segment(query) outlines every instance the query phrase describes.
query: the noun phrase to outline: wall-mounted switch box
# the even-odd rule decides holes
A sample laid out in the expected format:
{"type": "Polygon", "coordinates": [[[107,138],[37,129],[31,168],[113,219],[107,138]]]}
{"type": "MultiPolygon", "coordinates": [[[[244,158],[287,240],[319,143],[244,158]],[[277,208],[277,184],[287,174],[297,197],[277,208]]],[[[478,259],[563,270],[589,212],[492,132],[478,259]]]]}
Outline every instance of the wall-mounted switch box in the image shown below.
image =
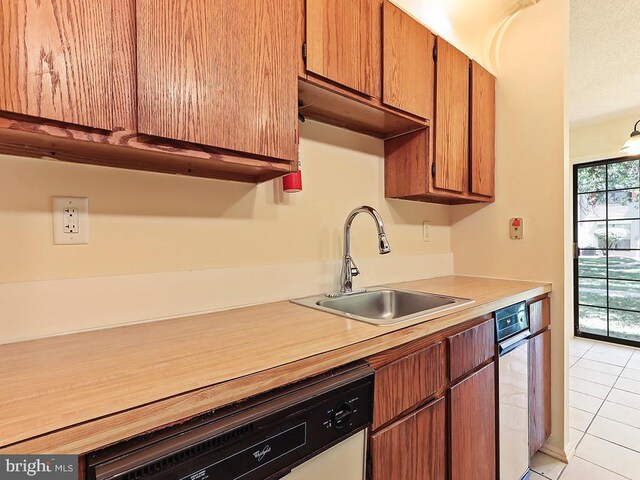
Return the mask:
{"type": "Polygon", "coordinates": [[[523,218],[520,217],[510,218],[510,238],[515,240],[516,239],[520,239],[524,238],[524,229],[523,218]]]}
{"type": "Polygon", "coordinates": [[[88,208],[88,199],[85,197],[53,197],[53,234],[54,244],[60,245],[69,244],[87,244],[89,239],[88,208]]]}

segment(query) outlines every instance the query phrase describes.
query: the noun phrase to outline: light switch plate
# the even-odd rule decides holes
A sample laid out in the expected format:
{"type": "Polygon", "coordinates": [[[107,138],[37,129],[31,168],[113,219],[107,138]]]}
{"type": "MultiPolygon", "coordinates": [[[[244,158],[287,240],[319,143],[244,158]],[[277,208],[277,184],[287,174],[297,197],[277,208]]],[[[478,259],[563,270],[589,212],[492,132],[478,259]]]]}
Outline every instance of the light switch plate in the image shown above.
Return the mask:
{"type": "Polygon", "coordinates": [[[87,244],[89,240],[88,205],[88,198],[84,197],[53,197],[53,236],[54,244],[59,245],[87,244]]]}
{"type": "Polygon", "coordinates": [[[519,217],[515,217],[510,219],[510,238],[515,240],[516,239],[520,239],[524,238],[524,225],[523,218],[519,217]]]}

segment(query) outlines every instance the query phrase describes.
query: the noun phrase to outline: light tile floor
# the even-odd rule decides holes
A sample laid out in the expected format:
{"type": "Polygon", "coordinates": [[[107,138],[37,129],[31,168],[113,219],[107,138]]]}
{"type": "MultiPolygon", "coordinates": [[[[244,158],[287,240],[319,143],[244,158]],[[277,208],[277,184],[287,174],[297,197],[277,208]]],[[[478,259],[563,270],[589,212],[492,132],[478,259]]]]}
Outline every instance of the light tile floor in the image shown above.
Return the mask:
{"type": "Polygon", "coordinates": [[[569,466],[539,451],[531,460],[532,480],[622,480],[627,479],[640,480],[640,349],[575,338],[570,342],[569,414],[570,436],[572,443],[577,446],[575,455],[569,466]]]}

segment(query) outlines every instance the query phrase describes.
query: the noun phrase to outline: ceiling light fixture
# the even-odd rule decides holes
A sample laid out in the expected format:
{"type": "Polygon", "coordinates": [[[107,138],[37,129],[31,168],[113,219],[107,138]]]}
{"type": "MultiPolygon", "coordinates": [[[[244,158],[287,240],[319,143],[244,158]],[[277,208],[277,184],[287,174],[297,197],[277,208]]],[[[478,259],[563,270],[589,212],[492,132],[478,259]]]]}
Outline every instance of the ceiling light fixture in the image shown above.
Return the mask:
{"type": "Polygon", "coordinates": [[[630,137],[625,143],[620,152],[626,155],[640,155],[640,131],[638,131],[638,126],[640,123],[640,119],[635,125],[630,137]]]}

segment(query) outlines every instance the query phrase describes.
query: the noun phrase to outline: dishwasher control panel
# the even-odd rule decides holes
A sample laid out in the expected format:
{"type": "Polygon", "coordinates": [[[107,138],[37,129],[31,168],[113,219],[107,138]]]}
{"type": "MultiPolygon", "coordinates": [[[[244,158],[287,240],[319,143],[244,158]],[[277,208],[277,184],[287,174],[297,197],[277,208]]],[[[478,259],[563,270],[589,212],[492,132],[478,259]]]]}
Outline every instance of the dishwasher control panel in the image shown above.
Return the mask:
{"type": "Polygon", "coordinates": [[[497,342],[501,342],[521,332],[526,331],[529,327],[529,320],[525,301],[520,303],[506,307],[500,310],[496,311],[495,315],[496,321],[497,342]]]}

